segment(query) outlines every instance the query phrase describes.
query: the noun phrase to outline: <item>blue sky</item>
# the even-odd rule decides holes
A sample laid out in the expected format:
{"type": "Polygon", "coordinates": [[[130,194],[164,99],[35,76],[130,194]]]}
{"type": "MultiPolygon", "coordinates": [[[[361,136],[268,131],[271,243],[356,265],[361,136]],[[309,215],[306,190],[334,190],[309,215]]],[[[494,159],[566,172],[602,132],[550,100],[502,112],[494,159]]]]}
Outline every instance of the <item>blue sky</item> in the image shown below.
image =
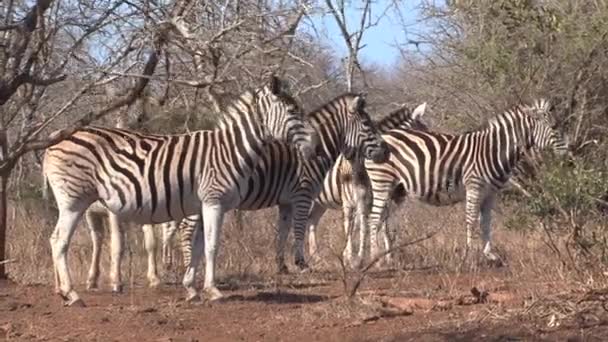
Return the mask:
{"type": "MultiPolygon", "coordinates": [[[[381,20],[378,25],[369,29],[363,37],[363,44],[367,45],[361,50],[361,56],[364,63],[372,63],[387,66],[393,65],[399,59],[399,52],[395,45],[406,43],[409,33],[409,38],[415,38],[411,33],[421,29],[422,25],[417,22],[419,15],[418,0],[403,0],[401,6],[401,12],[406,26],[405,30],[397,15],[391,11],[388,15],[381,20]]],[[[346,47],[334,18],[330,15],[317,15],[312,18],[312,22],[320,36],[332,47],[338,56],[346,56],[346,47]]],[[[347,24],[351,32],[359,25],[360,11],[355,8],[361,4],[361,0],[352,0],[347,11],[347,24]]],[[[375,0],[372,6],[372,17],[377,18],[389,4],[391,0],[375,0]]]]}

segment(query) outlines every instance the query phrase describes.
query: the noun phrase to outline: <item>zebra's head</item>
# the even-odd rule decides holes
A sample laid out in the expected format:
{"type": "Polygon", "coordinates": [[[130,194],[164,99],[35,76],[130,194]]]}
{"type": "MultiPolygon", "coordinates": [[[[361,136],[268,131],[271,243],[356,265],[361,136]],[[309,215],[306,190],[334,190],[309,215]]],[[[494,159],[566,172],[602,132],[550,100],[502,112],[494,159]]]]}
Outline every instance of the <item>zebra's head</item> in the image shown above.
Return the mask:
{"type": "Polygon", "coordinates": [[[406,106],[405,105],[398,109],[392,112],[375,123],[377,128],[382,134],[392,129],[400,128],[427,131],[428,129],[427,125],[419,119],[424,115],[426,108],[426,102],[419,105],[413,110],[406,106]]]}
{"type": "Polygon", "coordinates": [[[347,121],[345,135],[345,144],[342,151],[346,160],[353,160],[359,152],[365,159],[369,159],[377,163],[387,162],[390,154],[388,146],[375,126],[369,115],[365,110],[365,101],[362,95],[356,95],[347,97],[347,121]]]}
{"type": "Polygon", "coordinates": [[[309,158],[314,155],[315,147],[313,143],[313,131],[310,127],[310,124],[305,120],[300,106],[294,98],[288,93],[283,90],[282,81],[277,77],[272,75],[258,94],[258,105],[261,115],[263,131],[266,139],[284,141],[296,147],[303,158],[309,158]]]}
{"type": "Polygon", "coordinates": [[[569,144],[567,138],[558,130],[558,126],[551,114],[551,105],[547,100],[541,99],[536,101],[530,106],[524,107],[524,110],[528,112],[533,121],[532,126],[532,133],[531,142],[533,146],[541,150],[543,149],[550,148],[558,155],[563,155],[567,153],[569,144]]]}

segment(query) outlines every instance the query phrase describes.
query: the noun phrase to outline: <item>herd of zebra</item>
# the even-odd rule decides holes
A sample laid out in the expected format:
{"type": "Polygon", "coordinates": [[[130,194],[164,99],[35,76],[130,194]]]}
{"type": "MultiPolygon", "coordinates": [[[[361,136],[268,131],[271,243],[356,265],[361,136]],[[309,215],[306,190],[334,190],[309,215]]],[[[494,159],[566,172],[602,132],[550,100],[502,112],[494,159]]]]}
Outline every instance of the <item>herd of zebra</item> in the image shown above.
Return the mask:
{"type": "Polygon", "coordinates": [[[560,154],[567,152],[567,143],[551,120],[548,102],[541,100],[529,105],[519,105],[493,117],[480,129],[458,135],[434,133],[419,120],[426,110],[426,102],[412,110],[404,107],[375,122],[370,119],[363,95],[349,93],[341,95],[305,115],[297,102],[284,88],[279,78],[272,76],[263,86],[243,93],[227,108],[216,129],[177,135],[144,134],[125,129],[91,126],[82,128],[66,139],[48,148],[44,156],[43,171],[45,183],[53,192],[60,213],[50,240],[54,265],[56,292],[64,298],[66,305],[84,305],[73,286],[67,262],[67,252],[72,235],[81,217],[85,215],[93,241],[93,256],[86,287],[93,288],[98,284],[101,230],[104,217],[109,220],[112,240],[110,277],[113,291],[122,291],[120,263],[123,252],[121,220],[143,224],[148,261],[148,279],[151,287],[159,284],[154,253],[156,245],[152,225],[163,224],[163,255],[171,237],[178,230],[186,269],[183,281],[188,301],[200,297],[194,283],[200,259],[205,256],[204,292],[210,301],[222,298],[215,281],[216,258],[224,214],[232,209],[253,210],[279,206],[276,243],[276,261],[279,272],[287,271],[284,254],[287,238],[293,224],[295,265],[301,269],[308,269],[304,250],[306,233],[309,237],[310,256],[317,251],[316,226],[327,208],[343,209],[347,241],[344,257],[356,268],[368,253],[371,258],[379,255],[378,233],[383,232],[384,248],[390,250],[392,241],[385,226],[389,203],[409,197],[434,205],[446,205],[466,200],[467,247],[471,244],[473,225],[479,217],[483,254],[490,260],[497,260],[491,249],[491,213],[495,197],[517,169],[519,161],[528,151],[549,148],[560,154]],[[356,257],[352,247],[353,224],[361,229],[359,247],[356,257]]]}

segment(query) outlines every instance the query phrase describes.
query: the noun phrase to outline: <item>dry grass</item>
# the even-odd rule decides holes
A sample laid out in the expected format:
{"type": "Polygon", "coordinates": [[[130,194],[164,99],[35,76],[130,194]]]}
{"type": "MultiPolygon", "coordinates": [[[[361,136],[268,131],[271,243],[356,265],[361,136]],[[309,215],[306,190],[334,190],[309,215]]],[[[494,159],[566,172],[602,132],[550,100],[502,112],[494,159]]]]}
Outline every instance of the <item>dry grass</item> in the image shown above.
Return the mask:
{"type": "MultiPolygon", "coordinates": [[[[440,280],[440,284],[432,284],[450,292],[458,288],[456,281],[457,276],[466,274],[472,288],[484,281],[484,270],[489,267],[472,258],[463,264],[463,252],[465,237],[463,204],[444,208],[438,208],[413,203],[394,210],[389,222],[398,230],[398,242],[414,240],[433,230],[439,231],[433,238],[401,250],[397,254],[395,269],[399,270],[396,276],[406,279],[412,276],[412,270],[422,270],[436,274],[440,280]]],[[[255,212],[244,212],[242,230],[235,223],[234,214],[228,214],[223,229],[218,272],[220,279],[232,288],[248,284],[268,282],[277,286],[283,286],[281,278],[275,276],[275,244],[274,240],[277,210],[273,208],[255,212]]],[[[582,273],[574,271],[562,262],[552,250],[543,231],[515,231],[504,228],[503,221],[510,210],[504,207],[499,213],[495,212],[493,223],[496,249],[509,265],[503,269],[515,280],[524,279],[536,284],[553,284],[556,290],[584,286],[598,288],[606,285],[606,279],[601,274],[601,265],[582,273]]],[[[48,241],[57,213],[35,202],[23,202],[9,209],[8,258],[17,260],[7,267],[11,278],[20,283],[52,284],[52,274],[50,250],[48,241]]],[[[319,230],[320,252],[324,261],[314,266],[317,271],[339,277],[341,270],[339,256],[344,245],[340,211],[330,211],[322,219],[319,230]]],[[[141,230],[130,224],[128,232],[128,248],[123,265],[124,283],[145,284],[146,263],[141,230]]],[[[81,222],[72,241],[69,254],[69,260],[75,282],[81,286],[86,279],[91,250],[90,239],[85,225],[81,222]]],[[[107,284],[107,272],[109,264],[109,239],[105,236],[102,254],[102,272],[101,285],[107,284]]],[[[179,283],[181,270],[163,275],[165,282],[179,283]]],[[[287,252],[288,265],[292,265],[293,259],[292,252],[287,252]]],[[[399,279],[395,279],[390,286],[399,287],[399,279]]],[[[559,245],[565,237],[556,236],[559,245]]],[[[287,251],[292,249],[290,239],[287,251]]],[[[160,242],[158,257],[160,264],[160,242]]]]}
{"type": "MultiPolygon", "coordinates": [[[[328,212],[321,222],[319,231],[320,252],[324,261],[315,265],[315,273],[276,275],[274,239],[277,209],[243,213],[243,227],[238,226],[233,214],[227,215],[223,231],[218,273],[221,289],[226,291],[230,303],[251,310],[251,315],[262,310],[255,303],[282,305],[267,313],[270,320],[280,326],[300,325],[326,329],[365,328],[380,321],[408,323],[408,331],[423,332],[476,329],[490,324],[495,327],[516,324],[521,331],[551,331],[561,327],[600,326],[608,323],[608,292],[598,290],[607,286],[601,263],[582,272],[574,270],[556,254],[544,231],[513,231],[505,228],[503,222],[509,214],[509,208],[504,208],[494,215],[495,246],[508,265],[497,270],[472,257],[463,264],[462,255],[465,238],[463,205],[441,208],[412,204],[394,211],[389,223],[398,229],[398,243],[419,239],[431,231],[439,231],[432,238],[407,247],[397,253],[396,263],[391,270],[371,271],[362,284],[356,296],[349,299],[340,283],[346,277],[358,277],[357,272],[343,274],[339,258],[344,244],[340,211],[328,212]],[[474,288],[488,295],[483,303],[470,291],[474,288]]],[[[9,258],[18,260],[8,265],[11,278],[20,283],[52,284],[52,265],[48,241],[56,214],[37,203],[21,203],[10,209],[9,258]]],[[[150,308],[136,304],[151,299],[158,304],[152,308],[157,314],[182,314],[192,309],[173,293],[179,293],[182,270],[166,272],[161,268],[163,281],[174,284],[170,292],[152,292],[139,288],[128,290],[130,307],[145,312],[150,308]]],[[[131,225],[128,235],[129,247],[123,265],[123,280],[126,285],[146,285],[146,263],[141,230],[131,225]]],[[[78,290],[83,291],[91,250],[87,228],[82,223],[73,239],[68,260],[78,290]]],[[[109,289],[107,274],[109,263],[108,240],[106,236],[102,258],[102,294],[109,289]]],[[[554,244],[563,249],[567,241],[567,235],[553,234],[554,244]]],[[[292,254],[288,253],[288,265],[295,271],[292,254]]]]}

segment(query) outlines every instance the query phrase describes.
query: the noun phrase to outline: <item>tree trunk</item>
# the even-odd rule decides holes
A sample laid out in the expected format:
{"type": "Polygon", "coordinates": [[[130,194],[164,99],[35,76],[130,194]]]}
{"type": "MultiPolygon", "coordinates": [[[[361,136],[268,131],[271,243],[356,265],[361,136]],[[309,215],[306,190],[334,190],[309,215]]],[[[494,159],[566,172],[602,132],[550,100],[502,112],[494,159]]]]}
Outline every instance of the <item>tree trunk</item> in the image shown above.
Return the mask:
{"type": "MultiPolygon", "coordinates": [[[[0,261],[6,260],[6,242],[7,220],[7,186],[8,174],[6,175],[0,175],[0,261]]],[[[0,263],[0,279],[6,279],[7,277],[5,266],[5,263],[0,263]]]]}
{"type": "MultiPolygon", "coordinates": [[[[0,174],[0,262],[6,260],[6,242],[7,220],[7,192],[8,178],[10,174],[11,167],[5,174],[0,174]]],[[[0,130],[0,161],[5,159],[7,151],[7,138],[5,130],[0,130]]],[[[7,277],[5,263],[0,263],[0,279],[6,279],[7,277]]]]}

